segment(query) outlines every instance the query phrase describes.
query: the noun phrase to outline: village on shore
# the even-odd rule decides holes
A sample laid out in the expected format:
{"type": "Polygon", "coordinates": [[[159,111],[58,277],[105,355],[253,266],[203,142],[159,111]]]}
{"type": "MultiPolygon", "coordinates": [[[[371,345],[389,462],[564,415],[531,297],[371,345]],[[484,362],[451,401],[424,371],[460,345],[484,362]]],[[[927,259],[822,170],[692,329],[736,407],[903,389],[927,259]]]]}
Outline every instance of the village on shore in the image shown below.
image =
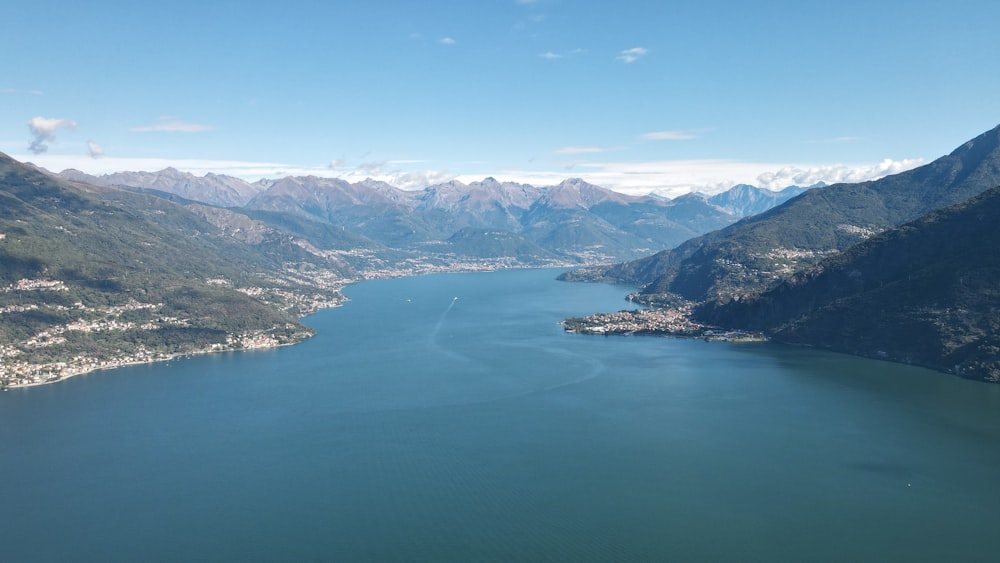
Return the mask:
{"type": "Polygon", "coordinates": [[[669,307],[649,309],[627,310],[611,313],[598,313],[584,317],[570,318],[561,322],[566,332],[596,335],[652,335],[695,338],[701,338],[711,341],[760,341],[765,340],[763,335],[746,331],[721,329],[696,322],[691,319],[691,308],[689,304],[669,307]]]}

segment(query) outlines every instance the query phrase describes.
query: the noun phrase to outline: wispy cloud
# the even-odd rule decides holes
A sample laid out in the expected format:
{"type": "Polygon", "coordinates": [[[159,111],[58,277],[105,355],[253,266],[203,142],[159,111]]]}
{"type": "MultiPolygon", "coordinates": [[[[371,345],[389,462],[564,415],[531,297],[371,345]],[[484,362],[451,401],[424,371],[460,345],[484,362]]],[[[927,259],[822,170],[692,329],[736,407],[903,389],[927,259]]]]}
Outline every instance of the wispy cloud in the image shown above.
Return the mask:
{"type": "Polygon", "coordinates": [[[104,151],[103,147],[99,144],[91,140],[88,140],[87,143],[88,152],[91,158],[97,159],[104,157],[104,151]]]}
{"type": "Polygon", "coordinates": [[[451,37],[444,37],[439,40],[440,44],[451,46],[449,45],[454,45],[457,43],[456,40],[451,37]]]}
{"type": "Polygon", "coordinates": [[[619,146],[568,146],[552,150],[552,154],[568,155],[577,154],[594,154],[622,150],[626,147],[619,146]]]}
{"type": "Polygon", "coordinates": [[[162,117],[159,122],[152,125],[133,127],[128,130],[134,132],[182,132],[187,133],[213,131],[217,128],[210,125],[194,123],[182,121],[172,117],[162,117]]]}
{"type": "Polygon", "coordinates": [[[33,118],[27,123],[29,130],[35,139],[30,144],[28,150],[35,154],[42,154],[48,150],[48,143],[55,141],[55,132],[60,129],[74,129],[78,126],[75,121],[59,118],[48,118],[39,116],[33,118]]]}
{"type": "Polygon", "coordinates": [[[538,57],[548,60],[557,60],[567,58],[573,58],[584,54],[588,51],[582,48],[577,48],[564,52],[547,51],[539,54],[538,57]]]}
{"type": "Polygon", "coordinates": [[[44,95],[44,92],[40,90],[21,90],[13,88],[0,88],[0,94],[25,94],[37,96],[41,96],[44,95]]]}
{"type": "Polygon", "coordinates": [[[697,138],[698,136],[693,130],[666,130],[646,133],[640,136],[644,140],[688,140],[697,138]]]}
{"type": "Polygon", "coordinates": [[[648,49],[641,47],[635,47],[633,48],[627,49],[620,52],[617,58],[627,64],[632,63],[648,54],[648,49]]]}

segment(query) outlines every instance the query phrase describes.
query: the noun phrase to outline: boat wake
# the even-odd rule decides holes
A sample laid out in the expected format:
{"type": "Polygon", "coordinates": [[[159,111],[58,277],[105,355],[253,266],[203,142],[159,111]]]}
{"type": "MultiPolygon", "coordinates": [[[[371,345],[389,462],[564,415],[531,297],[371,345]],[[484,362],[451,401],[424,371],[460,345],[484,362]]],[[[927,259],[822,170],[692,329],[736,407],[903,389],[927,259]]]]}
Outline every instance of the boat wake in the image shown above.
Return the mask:
{"type": "Polygon", "coordinates": [[[432,330],[429,336],[429,348],[437,350],[452,359],[467,363],[474,362],[474,360],[462,354],[460,354],[440,344],[439,340],[439,336],[449,314],[455,306],[458,301],[459,297],[454,297],[445,309],[440,318],[432,330]]]}

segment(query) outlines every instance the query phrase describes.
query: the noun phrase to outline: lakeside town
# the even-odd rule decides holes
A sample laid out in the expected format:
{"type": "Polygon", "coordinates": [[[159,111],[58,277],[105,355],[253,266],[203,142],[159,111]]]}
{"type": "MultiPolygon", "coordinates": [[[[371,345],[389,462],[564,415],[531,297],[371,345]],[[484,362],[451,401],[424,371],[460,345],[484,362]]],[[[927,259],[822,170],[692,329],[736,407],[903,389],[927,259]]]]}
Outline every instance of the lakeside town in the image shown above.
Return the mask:
{"type": "Polygon", "coordinates": [[[584,317],[572,318],[561,321],[566,332],[596,335],[653,335],[698,338],[714,341],[764,341],[763,335],[744,331],[718,329],[691,320],[691,305],[676,305],[668,308],[625,310],[613,313],[598,313],[584,317]]]}

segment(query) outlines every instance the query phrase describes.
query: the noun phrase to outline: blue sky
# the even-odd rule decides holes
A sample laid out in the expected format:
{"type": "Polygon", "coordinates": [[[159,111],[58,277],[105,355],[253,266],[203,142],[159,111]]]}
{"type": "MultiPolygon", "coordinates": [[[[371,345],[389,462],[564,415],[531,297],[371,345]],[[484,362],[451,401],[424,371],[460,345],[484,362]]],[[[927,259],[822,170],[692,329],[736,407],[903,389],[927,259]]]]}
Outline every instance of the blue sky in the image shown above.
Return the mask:
{"type": "Polygon", "coordinates": [[[693,189],[713,192],[740,181],[775,188],[794,183],[866,179],[928,162],[1000,122],[1000,77],[995,28],[1000,19],[1000,1],[693,2],[532,0],[345,2],[55,2],[36,0],[5,6],[0,29],[9,50],[0,78],[0,151],[54,170],[72,167],[93,173],[174,167],[200,174],[211,171],[252,179],[295,174],[338,176],[357,181],[369,175],[410,189],[454,178],[469,181],[488,176],[545,185],[573,176],[625,192],[675,195],[693,189]]]}

